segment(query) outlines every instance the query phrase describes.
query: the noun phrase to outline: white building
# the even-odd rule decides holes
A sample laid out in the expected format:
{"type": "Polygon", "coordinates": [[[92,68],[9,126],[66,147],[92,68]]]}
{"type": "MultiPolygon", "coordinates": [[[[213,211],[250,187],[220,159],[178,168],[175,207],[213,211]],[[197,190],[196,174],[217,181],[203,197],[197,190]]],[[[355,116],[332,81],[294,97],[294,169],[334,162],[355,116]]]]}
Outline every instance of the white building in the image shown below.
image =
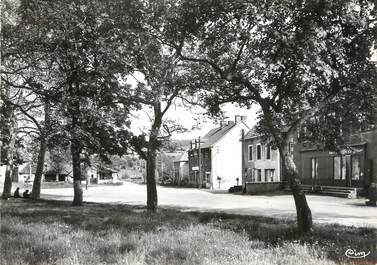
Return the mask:
{"type": "Polygon", "coordinates": [[[247,132],[249,128],[246,123],[246,116],[242,116],[236,115],[234,121],[223,121],[220,123],[220,127],[213,129],[200,139],[200,147],[198,141],[191,145],[191,149],[189,151],[189,184],[196,186],[201,186],[213,189],[225,190],[236,185],[242,181],[242,144],[241,139],[242,135],[242,131],[247,132]],[[199,167],[201,173],[199,175],[199,167]],[[200,150],[200,157],[199,154],[199,148],[200,150]],[[199,165],[199,159],[200,161],[200,168],[199,165]]]}

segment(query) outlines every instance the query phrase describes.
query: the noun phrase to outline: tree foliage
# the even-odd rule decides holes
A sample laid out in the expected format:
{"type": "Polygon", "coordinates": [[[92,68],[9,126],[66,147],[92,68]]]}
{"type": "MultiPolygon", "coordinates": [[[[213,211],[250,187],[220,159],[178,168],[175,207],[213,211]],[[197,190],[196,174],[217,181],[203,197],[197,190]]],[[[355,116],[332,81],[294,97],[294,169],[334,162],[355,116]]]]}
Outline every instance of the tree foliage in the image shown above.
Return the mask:
{"type": "Polygon", "coordinates": [[[50,138],[70,145],[74,167],[74,178],[77,183],[75,190],[79,194],[75,204],[82,204],[81,188],[78,182],[81,178],[80,165],[80,156],[95,153],[103,155],[124,152],[129,134],[127,130],[127,114],[137,105],[128,100],[128,86],[121,83],[118,79],[120,74],[127,72],[129,68],[129,53],[132,53],[132,34],[125,29],[135,27],[127,20],[128,16],[118,13],[119,6],[123,6],[125,10],[132,12],[132,2],[112,1],[74,1],[65,0],[57,2],[43,1],[22,1],[18,10],[20,19],[18,24],[9,28],[6,32],[6,37],[9,42],[7,53],[7,59],[9,63],[9,70],[3,80],[13,87],[19,87],[36,95],[48,98],[59,115],[55,119],[59,124],[59,133],[50,138]]]}
{"type": "Polygon", "coordinates": [[[272,136],[282,156],[284,173],[288,179],[295,198],[299,229],[303,231],[311,231],[311,213],[304,194],[300,188],[300,180],[289,149],[289,143],[303,123],[319,111],[330,113],[331,107],[355,108],[348,113],[363,119],[367,117],[368,108],[375,94],[374,85],[368,76],[375,75],[375,67],[370,61],[370,50],[375,39],[374,30],[375,23],[371,19],[376,7],[372,1],[275,1],[249,1],[240,0],[236,1],[184,1],[176,8],[178,13],[169,17],[167,30],[159,35],[180,53],[181,59],[202,65],[203,76],[214,77],[221,89],[208,86],[210,109],[216,111],[218,105],[224,102],[237,102],[248,106],[257,103],[260,107],[260,132],[272,136]]]}

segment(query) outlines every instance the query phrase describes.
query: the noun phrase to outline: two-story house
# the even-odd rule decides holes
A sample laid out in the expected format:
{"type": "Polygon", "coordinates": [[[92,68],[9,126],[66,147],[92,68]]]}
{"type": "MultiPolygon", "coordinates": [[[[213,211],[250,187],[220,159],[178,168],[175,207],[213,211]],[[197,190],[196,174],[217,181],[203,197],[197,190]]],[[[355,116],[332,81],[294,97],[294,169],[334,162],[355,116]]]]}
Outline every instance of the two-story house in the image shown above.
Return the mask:
{"type": "MultiPolygon", "coordinates": [[[[347,187],[357,189],[357,195],[368,195],[368,191],[372,183],[377,183],[377,128],[372,130],[353,132],[347,137],[344,145],[338,147],[338,150],[329,150],[323,144],[307,142],[300,140],[300,134],[297,135],[298,138],[291,139],[290,150],[293,154],[295,163],[302,182],[306,187],[306,189],[326,194],[334,195],[346,192],[341,187],[347,187]]],[[[243,148],[243,181],[242,183],[245,191],[252,194],[266,192],[276,190],[283,187],[284,175],[281,171],[281,160],[278,149],[273,149],[265,138],[250,131],[242,138],[243,148]]]]}
{"type": "Polygon", "coordinates": [[[205,135],[198,140],[191,144],[191,148],[188,152],[189,164],[189,184],[196,186],[222,190],[227,189],[237,184],[237,180],[242,181],[242,144],[240,140],[242,135],[242,131],[248,131],[249,129],[246,123],[246,116],[242,116],[236,115],[234,121],[222,121],[219,127],[211,130],[205,135]]]}
{"type": "Polygon", "coordinates": [[[276,190],[282,187],[281,176],[281,167],[279,151],[270,144],[270,140],[265,140],[262,136],[257,134],[252,130],[251,130],[242,137],[242,150],[243,162],[242,167],[243,173],[242,184],[245,192],[253,194],[276,190]]]}

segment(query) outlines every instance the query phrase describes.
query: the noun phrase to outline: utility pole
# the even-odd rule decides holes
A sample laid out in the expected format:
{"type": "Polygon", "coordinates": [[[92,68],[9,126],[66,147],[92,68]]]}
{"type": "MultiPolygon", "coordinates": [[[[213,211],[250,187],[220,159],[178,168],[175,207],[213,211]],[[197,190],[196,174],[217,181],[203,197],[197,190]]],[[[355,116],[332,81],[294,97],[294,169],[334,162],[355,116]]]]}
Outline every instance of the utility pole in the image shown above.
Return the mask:
{"type": "Polygon", "coordinates": [[[198,142],[198,162],[199,178],[199,187],[201,190],[202,186],[203,180],[202,181],[201,166],[201,138],[199,135],[198,142]]]}
{"type": "MultiPolygon", "coordinates": [[[[248,154],[248,150],[246,150],[245,149],[245,134],[244,129],[242,129],[241,140],[241,159],[242,163],[241,174],[242,181],[243,191],[246,191],[246,175],[247,177],[245,170],[245,150],[248,154]]],[[[237,180],[237,184],[238,186],[238,182],[237,180]]]]}

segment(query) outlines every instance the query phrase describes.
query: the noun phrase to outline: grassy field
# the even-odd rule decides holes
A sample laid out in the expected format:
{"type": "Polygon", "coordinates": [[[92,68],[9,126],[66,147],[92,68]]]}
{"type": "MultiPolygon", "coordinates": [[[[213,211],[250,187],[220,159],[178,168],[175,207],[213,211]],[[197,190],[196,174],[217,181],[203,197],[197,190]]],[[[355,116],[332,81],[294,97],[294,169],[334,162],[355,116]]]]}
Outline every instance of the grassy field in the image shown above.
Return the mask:
{"type": "Polygon", "coordinates": [[[354,264],[377,264],[376,245],[377,232],[373,229],[323,225],[316,226],[314,234],[301,236],[296,233],[294,223],[290,221],[258,217],[241,216],[207,213],[192,213],[163,209],[156,214],[148,214],[144,208],[118,205],[88,203],[81,207],[71,207],[69,202],[53,201],[32,201],[14,198],[1,202],[0,261],[1,265],[26,264],[59,264],[63,265],[76,264],[177,264],[181,265],[202,264],[252,264],[331,264],[357,262],[354,264]],[[348,259],[344,254],[348,248],[373,252],[365,259],[348,259]]]}

